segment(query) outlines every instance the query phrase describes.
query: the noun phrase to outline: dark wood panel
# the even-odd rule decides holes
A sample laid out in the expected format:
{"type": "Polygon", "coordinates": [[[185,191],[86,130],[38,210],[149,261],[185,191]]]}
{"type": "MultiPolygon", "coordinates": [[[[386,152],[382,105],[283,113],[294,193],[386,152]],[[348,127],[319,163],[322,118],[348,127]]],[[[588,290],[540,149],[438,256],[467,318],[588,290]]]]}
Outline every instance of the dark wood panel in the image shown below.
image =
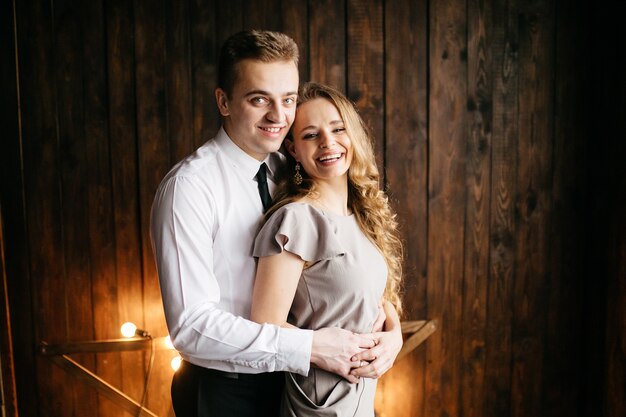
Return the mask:
{"type": "Polygon", "coordinates": [[[553,112],[554,2],[546,2],[533,4],[521,3],[518,13],[519,35],[519,85],[524,87],[518,91],[518,111],[519,133],[517,141],[517,152],[518,162],[516,203],[516,264],[514,280],[512,358],[512,416],[541,415],[542,383],[536,378],[544,372],[545,323],[538,318],[547,316],[547,293],[549,276],[548,257],[551,243],[548,234],[551,215],[553,124],[553,112]]]}
{"type": "Polygon", "coordinates": [[[552,212],[554,216],[550,223],[549,234],[552,238],[549,266],[550,270],[545,359],[546,366],[543,372],[542,414],[548,416],[568,415],[572,416],[585,415],[581,406],[582,391],[579,382],[583,379],[584,359],[580,341],[589,336],[583,324],[585,320],[585,309],[576,307],[584,305],[583,282],[585,251],[581,227],[585,224],[584,215],[588,191],[585,186],[585,174],[579,167],[585,166],[585,131],[577,121],[585,120],[584,109],[585,96],[583,92],[587,75],[584,71],[571,71],[576,67],[580,54],[580,47],[585,44],[585,33],[579,29],[585,26],[580,2],[571,2],[565,7],[558,2],[555,26],[555,108],[558,113],[554,118],[553,172],[552,187],[552,212]]]}
{"type": "Polygon", "coordinates": [[[281,30],[282,13],[281,0],[242,0],[243,22],[244,29],[255,29],[277,31],[281,30]]]}
{"type": "MultiPolygon", "coordinates": [[[[167,92],[166,46],[167,26],[164,8],[141,2],[135,2],[135,45],[138,149],[139,207],[138,217],[140,230],[143,294],[143,321],[137,325],[149,331],[154,337],[167,334],[155,265],[149,235],[150,210],[156,189],[161,180],[169,169],[172,161],[168,144],[168,134],[166,122],[168,97],[167,92]]],[[[168,415],[171,405],[162,399],[170,397],[171,374],[167,373],[169,362],[165,356],[157,355],[154,359],[154,368],[163,371],[151,373],[148,383],[147,407],[158,415],[168,415]]],[[[145,353],[145,361],[148,368],[149,353],[145,353]]]]}
{"type": "MultiPolygon", "coordinates": [[[[120,294],[116,272],[116,255],[111,166],[107,81],[107,44],[103,4],[85,2],[82,6],[82,15],[79,20],[83,26],[83,37],[84,99],[85,117],[84,126],[85,156],[87,175],[83,182],[87,189],[87,210],[89,214],[88,228],[89,240],[85,245],[89,248],[93,305],[93,331],[92,339],[105,339],[118,337],[120,321],[118,305],[120,294]]],[[[126,376],[120,353],[97,354],[96,373],[110,383],[120,387],[126,376]]],[[[98,407],[99,416],[125,415],[119,407],[99,394],[98,407]]],[[[80,415],[88,415],[93,412],[79,398],[76,403],[81,410],[80,415]]],[[[82,386],[90,392],[95,390],[81,382],[82,386]]]]}
{"type": "MultiPolygon", "coordinates": [[[[606,250],[606,255],[595,258],[600,265],[607,263],[606,292],[591,303],[604,309],[606,325],[602,336],[597,330],[589,336],[603,338],[605,343],[589,340],[588,344],[599,346],[606,365],[602,383],[598,384],[598,389],[602,396],[601,401],[606,417],[617,417],[626,414],[626,340],[626,163],[626,150],[624,121],[626,117],[626,82],[623,75],[626,71],[626,49],[623,42],[624,28],[621,15],[608,8],[599,8],[594,14],[601,26],[593,35],[593,48],[597,50],[592,66],[593,103],[598,103],[593,112],[593,117],[588,119],[590,136],[594,138],[587,149],[596,148],[596,155],[601,154],[600,162],[607,167],[597,166],[593,168],[601,173],[602,183],[590,182],[590,199],[602,199],[597,203],[606,207],[607,224],[603,225],[602,217],[593,217],[592,227],[605,229],[606,244],[598,240],[591,244],[606,250]],[[599,118],[606,121],[598,128],[595,122],[599,118]],[[602,195],[602,188],[606,194],[602,195]]],[[[591,261],[587,280],[602,281],[595,273],[596,262],[591,261]]]]}
{"type": "Polygon", "coordinates": [[[309,3],[309,43],[308,48],[310,57],[316,57],[309,60],[310,68],[309,72],[311,81],[328,84],[346,93],[346,13],[344,1],[322,0],[309,3]]]}
{"type": "Polygon", "coordinates": [[[4,221],[4,217],[1,204],[0,207],[0,293],[0,353],[0,365],[2,365],[0,376],[0,385],[1,389],[0,394],[2,410],[4,416],[17,417],[17,395],[15,381],[15,370],[13,362],[13,350],[11,336],[11,325],[8,299],[6,265],[5,260],[5,246],[3,225],[4,221]]]}
{"type": "Polygon", "coordinates": [[[216,32],[216,8],[214,0],[193,0],[190,6],[190,26],[192,93],[193,99],[193,124],[194,148],[198,147],[208,139],[213,137],[219,126],[219,117],[215,103],[214,92],[217,82],[217,62],[219,53],[216,32]]]}
{"type": "MultiPolygon", "coordinates": [[[[19,101],[16,39],[14,16],[15,2],[3,2],[0,6],[0,81],[3,93],[0,99],[0,130],[3,134],[0,156],[0,219],[2,231],[2,272],[3,296],[0,316],[3,320],[0,341],[0,358],[2,362],[2,392],[7,417],[17,417],[18,405],[36,397],[37,387],[31,380],[36,371],[32,348],[33,323],[32,314],[31,284],[23,189],[21,132],[18,105],[19,101]]],[[[32,412],[36,406],[33,401],[22,407],[25,411],[32,412]]]]}
{"type": "MultiPolygon", "coordinates": [[[[68,313],[67,332],[65,336],[75,340],[88,340],[94,337],[92,294],[92,289],[90,253],[86,249],[90,242],[89,236],[90,212],[85,209],[88,205],[88,180],[91,161],[87,157],[85,118],[88,112],[84,102],[85,92],[85,80],[90,74],[85,75],[83,57],[85,33],[81,24],[83,20],[81,9],[70,1],[60,1],[54,4],[53,13],[54,45],[52,50],[55,73],[56,116],[59,147],[60,168],[59,189],[62,218],[61,219],[63,250],[65,293],[62,297],[68,313]]],[[[97,397],[93,391],[66,375],[65,385],[73,390],[73,401],[67,405],[73,407],[73,414],[83,415],[98,408],[97,397]]],[[[87,368],[94,369],[94,355],[79,355],[79,359],[87,368]]],[[[53,396],[58,388],[53,386],[53,396]]]]}
{"type": "Polygon", "coordinates": [[[487,309],[485,366],[484,403],[490,405],[484,409],[485,416],[495,417],[508,416],[511,412],[511,363],[513,283],[516,260],[515,255],[515,186],[517,167],[517,157],[514,151],[518,138],[517,104],[519,61],[518,47],[519,43],[516,8],[516,0],[494,5],[493,50],[494,77],[493,98],[493,108],[490,217],[490,249],[489,258],[490,270],[487,299],[487,309]]]}
{"type": "MultiPolygon", "coordinates": [[[[106,46],[107,72],[108,121],[110,165],[110,175],[114,238],[115,262],[114,266],[117,291],[117,300],[111,307],[118,310],[112,313],[118,320],[110,325],[120,326],[123,322],[130,321],[138,324],[143,323],[143,300],[141,274],[141,247],[139,222],[136,215],[139,211],[138,194],[138,161],[135,88],[135,49],[134,12],[132,2],[122,0],[106,1],[105,8],[107,41],[106,46]]],[[[139,381],[143,381],[144,369],[142,361],[143,353],[133,352],[117,355],[119,370],[114,368],[119,376],[108,380],[134,399],[141,398],[143,387],[139,381]]],[[[107,337],[119,337],[119,332],[107,337]]]]}
{"type": "MultiPolygon", "coordinates": [[[[581,341],[584,351],[584,373],[589,383],[583,384],[585,402],[581,416],[597,413],[605,417],[618,415],[609,410],[608,398],[617,390],[624,400],[623,389],[608,386],[608,366],[616,366],[609,363],[608,335],[610,326],[618,323],[609,319],[608,299],[613,271],[609,259],[616,236],[612,234],[616,225],[612,213],[618,190],[616,186],[617,167],[609,164],[625,155],[619,155],[614,144],[615,135],[619,130],[616,123],[616,105],[619,92],[616,69],[619,56],[624,57],[624,49],[620,50],[610,36],[616,36],[624,29],[614,24],[619,20],[609,8],[595,8],[585,13],[585,19],[590,28],[586,35],[590,53],[587,68],[589,75],[586,81],[586,103],[594,103],[594,106],[585,106],[585,117],[587,121],[587,146],[585,158],[588,162],[586,184],[590,197],[585,201],[586,216],[585,245],[586,257],[583,287],[584,299],[584,320],[585,338],[581,341]],[[604,123],[594,123],[600,117],[604,123]]],[[[617,36],[614,41],[620,43],[617,36]]]]}
{"type": "MultiPolygon", "coordinates": [[[[404,318],[408,320],[427,319],[426,277],[427,273],[427,232],[428,210],[427,204],[428,154],[428,29],[428,1],[411,2],[385,2],[385,96],[385,168],[388,191],[393,207],[397,210],[404,246],[404,318]]],[[[382,416],[423,416],[425,408],[424,383],[425,365],[425,346],[421,346],[401,361],[380,381],[377,393],[377,408],[382,416]]]]}
{"type": "Polygon", "coordinates": [[[216,1],[216,30],[215,34],[216,44],[220,47],[228,37],[244,29],[244,10],[243,6],[246,0],[233,0],[231,1],[216,1]]]}
{"type": "MultiPolygon", "coordinates": [[[[67,296],[62,208],[61,204],[59,143],[57,133],[54,56],[53,44],[55,37],[51,4],[36,4],[30,5],[19,3],[17,7],[18,49],[21,53],[19,58],[21,103],[22,134],[25,206],[29,247],[30,272],[34,289],[34,315],[35,327],[31,344],[33,348],[39,340],[62,341],[68,337],[68,322],[69,314],[66,303],[67,296]]],[[[45,359],[38,358],[36,375],[40,401],[37,408],[45,409],[50,416],[72,415],[73,409],[73,386],[61,370],[45,359]]]]}
{"type": "Polygon", "coordinates": [[[382,0],[357,1],[349,0],[347,8],[347,43],[349,47],[347,53],[347,95],[357,106],[361,115],[374,137],[374,148],[378,165],[381,169],[381,176],[384,180],[384,123],[383,117],[384,110],[384,77],[383,56],[384,42],[383,37],[384,29],[382,0]]]}
{"type": "Polygon", "coordinates": [[[281,31],[292,37],[299,47],[299,61],[298,65],[300,80],[302,82],[309,80],[309,54],[308,31],[308,25],[305,23],[309,20],[307,0],[282,0],[280,6],[282,13],[281,31]]]}
{"type": "MultiPolygon", "coordinates": [[[[190,153],[196,148],[192,130],[193,112],[192,108],[193,104],[190,37],[190,7],[187,1],[181,2],[166,2],[166,49],[167,69],[166,75],[167,101],[167,126],[170,145],[170,165],[174,164],[190,153]]],[[[207,94],[206,87],[202,90],[207,94]]]]}
{"type": "MultiPolygon", "coordinates": [[[[611,199],[610,234],[608,260],[608,279],[606,303],[607,307],[606,315],[607,319],[606,348],[607,371],[605,384],[607,388],[606,397],[606,417],[618,417],[626,414],[626,396],[623,389],[626,385],[626,239],[626,186],[626,169],[623,164],[626,157],[626,147],[623,143],[615,144],[615,153],[611,159],[613,165],[618,176],[615,180],[615,197],[611,199]]],[[[614,120],[623,120],[626,115],[626,106],[623,98],[626,93],[626,83],[621,79],[617,86],[621,99],[620,103],[615,110],[617,118],[614,120]]],[[[615,126],[619,137],[624,137],[626,132],[623,126],[615,126]]],[[[626,66],[621,62],[615,74],[623,74],[626,66]]]]}
{"type": "Polygon", "coordinates": [[[459,338],[465,324],[462,319],[464,239],[465,229],[464,225],[466,193],[465,160],[467,132],[465,122],[467,84],[466,13],[465,5],[450,0],[430,3],[430,28],[429,60],[430,66],[429,127],[428,278],[427,285],[428,319],[436,319],[440,324],[437,332],[429,338],[426,346],[427,364],[425,375],[426,416],[460,416],[459,389],[448,389],[448,387],[460,387],[463,341],[459,338]]]}
{"type": "Polygon", "coordinates": [[[462,295],[463,300],[462,339],[462,357],[460,414],[469,417],[483,417],[488,406],[484,401],[486,329],[488,316],[487,309],[487,300],[489,276],[491,177],[491,143],[493,120],[493,69],[491,44],[493,40],[493,11],[491,2],[479,1],[469,1],[467,13],[468,28],[467,51],[467,111],[466,122],[467,128],[466,169],[466,210],[465,219],[463,288],[462,295]]]}

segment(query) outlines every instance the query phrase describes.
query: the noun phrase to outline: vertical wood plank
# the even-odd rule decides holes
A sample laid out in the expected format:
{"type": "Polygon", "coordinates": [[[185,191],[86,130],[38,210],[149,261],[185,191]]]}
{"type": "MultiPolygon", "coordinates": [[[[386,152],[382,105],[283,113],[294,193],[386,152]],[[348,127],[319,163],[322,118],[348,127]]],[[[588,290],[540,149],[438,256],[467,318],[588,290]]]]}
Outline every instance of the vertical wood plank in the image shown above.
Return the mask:
{"type": "Polygon", "coordinates": [[[194,148],[198,147],[216,133],[220,125],[220,121],[214,97],[214,91],[217,85],[217,64],[219,49],[216,38],[216,6],[214,0],[192,0],[190,5],[191,49],[192,83],[193,109],[193,124],[194,148]]]}
{"type": "Polygon", "coordinates": [[[166,45],[167,69],[166,77],[167,83],[167,118],[170,147],[170,165],[174,164],[194,150],[192,100],[192,78],[190,38],[190,7],[187,1],[179,2],[166,2],[166,18],[167,22],[166,45]]]}
{"type": "MultiPolygon", "coordinates": [[[[385,96],[385,169],[390,199],[397,212],[405,250],[404,271],[404,320],[427,319],[426,278],[427,274],[428,168],[428,1],[404,2],[386,2],[385,4],[385,96]]],[[[424,416],[426,399],[424,393],[425,345],[415,350],[403,360],[395,364],[391,371],[380,380],[376,400],[376,408],[381,417],[406,416],[424,416]]]]}
{"type": "Polygon", "coordinates": [[[546,329],[540,317],[545,317],[547,306],[546,290],[549,274],[548,262],[551,243],[548,238],[548,227],[550,220],[552,167],[553,125],[553,62],[554,28],[553,1],[529,4],[525,3],[519,8],[519,56],[520,60],[519,77],[518,109],[519,135],[517,144],[518,162],[516,208],[518,226],[516,232],[516,264],[513,305],[514,312],[512,345],[513,363],[511,388],[512,396],[512,416],[541,415],[542,382],[536,378],[544,369],[543,356],[546,329]]]}
{"type": "MultiPolygon", "coordinates": [[[[611,207],[609,225],[610,234],[608,258],[608,276],[606,306],[606,343],[607,373],[603,385],[607,387],[606,398],[606,417],[613,417],[626,415],[626,395],[623,389],[626,385],[626,308],[624,300],[626,300],[626,221],[624,214],[626,210],[626,169],[623,164],[626,157],[626,147],[623,142],[614,143],[614,152],[610,160],[610,164],[617,175],[615,179],[614,197],[610,198],[609,203],[611,207]]],[[[621,123],[626,116],[626,106],[623,98],[626,93],[626,82],[618,75],[616,84],[611,85],[619,93],[613,93],[616,104],[613,110],[616,114],[615,121],[619,121],[615,127],[616,137],[625,137],[626,131],[621,123]]],[[[626,69],[623,60],[626,54],[621,50],[622,62],[616,62],[615,74],[622,74],[626,69]]]]}
{"type": "Polygon", "coordinates": [[[347,95],[358,107],[361,116],[370,129],[375,140],[374,148],[378,165],[381,171],[381,176],[384,180],[384,122],[383,118],[384,108],[384,100],[383,35],[384,31],[383,12],[383,4],[381,0],[372,0],[364,1],[348,0],[347,11],[348,18],[347,29],[347,95]]]}
{"type": "MultiPolygon", "coordinates": [[[[118,337],[120,320],[118,307],[120,290],[116,274],[116,258],[115,235],[112,193],[111,160],[108,125],[107,90],[107,56],[105,30],[105,12],[102,4],[89,2],[75,8],[82,9],[78,21],[82,23],[82,51],[84,114],[84,156],[87,174],[82,180],[83,185],[87,190],[87,211],[89,215],[86,228],[89,235],[89,241],[85,243],[85,251],[89,253],[92,288],[94,333],[91,338],[98,340],[118,337]]],[[[124,379],[124,370],[120,353],[97,354],[96,369],[98,375],[115,386],[121,387],[124,379]]],[[[100,416],[117,415],[129,415],[103,396],[98,394],[98,412],[100,416]]],[[[81,410],[80,415],[88,415],[95,411],[78,399],[77,403],[81,410]]],[[[90,393],[94,393],[92,388],[85,386],[90,393]]]]}
{"type": "MultiPolygon", "coordinates": [[[[93,315],[91,269],[88,247],[90,243],[89,228],[84,226],[90,224],[87,194],[89,190],[87,186],[91,161],[86,157],[85,116],[88,112],[85,106],[83,47],[84,32],[81,23],[82,19],[80,7],[70,0],[55,2],[53,10],[53,26],[55,31],[53,64],[56,75],[55,83],[57,114],[57,131],[59,136],[60,180],[59,184],[61,203],[65,274],[64,279],[66,286],[65,304],[68,312],[67,336],[73,340],[88,340],[94,337],[94,319],[93,315]]],[[[83,414],[97,409],[97,397],[93,391],[66,375],[66,386],[73,388],[73,397],[73,413],[83,414]]],[[[94,355],[80,355],[79,359],[87,368],[94,369],[94,355]]]]}
{"type": "Polygon", "coordinates": [[[281,28],[282,15],[281,0],[242,0],[243,18],[243,27],[246,29],[253,29],[279,31],[281,28]]]}
{"type": "MultiPolygon", "coordinates": [[[[22,101],[22,123],[24,159],[24,187],[30,258],[30,272],[35,290],[34,297],[34,319],[36,326],[33,336],[33,342],[41,340],[60,341],[67,337],[68,317],[65,278],[62,218],[59,182],[60,168],[56,116],[56,102],[53,61],[54,52],[53,45],[54,38],[53,13],[50,4],[28,4],[18,3],[17,7],[20,78],[20,89],[24,97],[37,98],[37,100],[22,101]]],[[[37,358],[37,375],[40,403],[35,405],[35,410],[45,410],[51,416],[71,415],[73,411],[72,388],[62,371],[45,359],[37,358]]]]}
{"type": "Polygon", "coordinates": [[[36,398],[37,386],[33,382],[33,377],[36,373],[32,339],[34,333],[30,269],[29,265],[27,224],[24,204],[22,139],[20,121],[17,57],[17,30],[15,18],[16,6],[15,1],[0,4],[0,71],[3,95],[0,99],[0,104],[3,109],[0,113],[0,129],[3,133],[2,148],[0,155],[0,217],[2,232],[3,277],[6,302],[2,307],[10,324],[2,329],[2,375],[5,404],[7,416],[16,417],[20,406],[23,413],[34,414],[36,405],[29,398],[36,398]]]}
{"type": "Polygon", "coordinates": [[[344,92],[346,91],[346,13],[344,1],[322,0],[309,3],[309,37],[310,75],[310,80],[330,85],[344,92]]]}
{"type": "MultiPolygon", "coordinates": [[[[121,0],[106,1],[105,7],[107,40],[106,45],[108,92],[109,141],[111,164],[111,196],[112,200],[115,256],[115,271],[117,290],[117,313],[112,313],[118,320],[114,325],[120,326],[122,322],[131,321],[137,324],[143,324],[143,300],[141,274],[141,249],[139,220],[136,215],[139,211],[138,192],[138,165],[135,82],[135,56],[134,10],[132,2],[121,0]]],[[[133,399],[140,399],[143,391],[142,383],[144,373],[143,352],[129,352],[120,355],[120,378],[110,382],[121,382],[117,386],[133,399]]]]}
{"type": "Polygon", "coordinates": [[[591,15],[596,24],[591,35],[594,59],[591,65],[593,93],[591,102],[597,103],[589,123],[589,149],[595,148],[594,154],[600,158],[595,161],[606,166],[597,165],[592,168],[594,175],[589,182],[593,200],[599,200],[594,204],[604,206],[603,210],[593,214],[600,215],[591,221],[591,227],[603,229],[598,237],[606,240],[597,240],[591,244],[600,248],[600,256],[594,258],[590,263],[588,280],[596,280],[601,282],[586,285],[593,287],[602,287],[602,277],[597,276],[597,262],[601,265],[606,264],[605,292],[592,301],[600,311],[600,319],[604,318],[605,327],[589,336],[598,338],[590,343],[597,347],[599,355],[593,357],[605,360],[606,367],[596,390],[601,394],[599,408],[608,417],[618,417],[626,414],[626,334],[626,216],[626,165],[626,144],[623,139],[626,135],[623,123],[626,118],[626,83],[623,76],[626,70],[626,50],[622,41],[624,32],[621,15],[610,8],[597,8],[591,15]],[[603,120],[602,127],[593,121],[599,118],[603,120]],[[601,220],[604,213],[606,220],[601,220]]]}
{"type": "Polygon", "coordinates": [[[585,103],[595,103],[590,107],[584,107],[591,113],[586,113],[586,117],[592,116],[589,120],[587,128],[587,158],[589,162],[589,168],[586,174],[587,186],[592,198],[586,200],[587,229],[585,234],[586,244],[586,264],[583,288],[585,300],[583,325],[587,333],[582,342],[585,361],[583,365],[585,378],[583,386],[585,402],[581,415],[591,415],[597,413],[604,416],[612,416],[608,409],[608,397],[613,393],[608,385],[608,342],[609,326],[607,302],[611,268],[608,262],[608,255],[611,250],[611,211],[610,202],[614,201],[611,196],[618,190],[614,188],[615,168],[610,166],[615,149],[612,144],[617,129],[615,123],[616,119],[614,95],[616,92],[614,59],[619,55],[608,37],[617,34],[612,29],[618,27],[613,25],[615,13],[606,8],[594,8],[585,12],[585,19],[589,26],[589,30],[586,34],[589,57],[585,103]],[[602,118],[603,123],[593,123],[598,118],[602,118]],[[593,64],[602,61],[602,66],[593,64]],[[606,66],[604,62],[612,62],[606,66]]]}
{"type": "Polygon", "coordinates": [[[484,401],[485,363],[485,337],[487,317],[487,288],[489,280],[489,238],[491,190],[491,142],[493,119],[493,79],[491,45],[493,41],[492,36],[492,17],[493,13],[491,1],[477,0],[468,2],[467,18],[468,22],[467,54],[468,58],[467,103],[467,175],[465,247],[462,301],[463,310],[462,343],[462,360],[460,412],[465,417],[483,417],[486,405],[484,401]]]}
{"type": "MultiPolygon", "coordinates": [[[[167,108],[166,35],[168,30],[164,6],[162,2],[158,7],[138,0],[134,3],[135,17],[135,51],[138,149],[139,207],[140,242],[142,269],[144,320],[140,324],[153,335],[167,334],[160,292],[149,236],[149,222],[150,210],[156,188],[170,167],[171,160],[168,143],[167,108]]],[[[148,382],[147,407],[158,415],[167,415],[171,408],[171,403],[162,399],[170,397],[171,374],[165,373],[169,366],[168,358],[162,355],[157,355],[154,360],[154,369],[148,382]]],[[[149,360],[149,352],[145,356],[146,364],[149,360]]]]}
{"type": "Polygon", "coordinates": [[[245,0],[233,0],[228,2],[220,1],[216,1],[216,29],[215,34],[216,42],[218,49],[217,51],[219,55],[219,49],[226,39],[232,35],[244,29],[244,15],[243,5],[245,0]]]}
{"type": "Polygon", "coordinates": [[[585,174],[587,165],[585,138],[586,132],[578,121],[587,120],[584,113],[585,96],[583,92],[587,75],[584,66],[577,65],[581,50],[585,43],[585,33],[579,29],[586,26],[582,2],[556,2],[555,53],[555,101],[552,194],[552,210],[554,214],[549,227],[552,238],[550,260],[549,296],[545,348],[545,367],[543,371],[542,415],[549,416],[567,415],[571,416],[582,415],[581,386],[584,359],[580,341],[589,336],[584,326],[585,316],[583,289],[585,258],[585,239],[580,238],[585,219],[585,202],[588,197],[585,174]]]}
{"type": "Polygon", "coordinates": [[[428,284],[428,318],[439,320],[439,329],[427,342],[426,392],[427,402],[426,414],[433,416],[459,416],[460,390],[446,387],[460,387],[462,347],[463,342],[459,337],[463,332],[462,309],[462,293],[464,250],[463,245],[465,230],[465,168],[466,138],[465,115],[467,85],[466,14],[465,3],[458,1],[437,1],[430,4],[430,40],[429,155],[428,284]]]}
{"type": "Polygon", "coordinates": [[[307,23],[309,19],[307,0],[282,0],[280,5],[282,13],[281,31],[292,37],[297,44],[299,49],[299,61],[298,65],[300,80],[301,83],[309,80],[309,64],[310,60],[309,55],[308,27],[307,23]]]}
{"type": "Polygon", "coordinates": [[[4,217],[1,203],[0,205],[0,276],[1,280],[0,285],[0,323],[1,327],[0,340],[0,363],[2,367],[0,370],[0,394],[3,417],[17,417],[17,397],[15,381],[15,372],[13,351],[11,333],[11,327],[6,269],[5,254],[4,223],[4,217]]]}
{"type": "Polygon", "coordinates": [[[516,16],[516,1],[494,4],[493,52],[494,74],[491,181],[490,222],[490,277],[488,286],[486,335],[484,403],[491,405],[485,409],[485,416],[496,417],[511,415],[511,398],[510,389],[511,373],[513,281],[515,277],[515,237],[516,224],[514,203],[516,190],[517,157],[513,151],[518,137],[517,101],[518,85],[518,30],[516,16]]]}

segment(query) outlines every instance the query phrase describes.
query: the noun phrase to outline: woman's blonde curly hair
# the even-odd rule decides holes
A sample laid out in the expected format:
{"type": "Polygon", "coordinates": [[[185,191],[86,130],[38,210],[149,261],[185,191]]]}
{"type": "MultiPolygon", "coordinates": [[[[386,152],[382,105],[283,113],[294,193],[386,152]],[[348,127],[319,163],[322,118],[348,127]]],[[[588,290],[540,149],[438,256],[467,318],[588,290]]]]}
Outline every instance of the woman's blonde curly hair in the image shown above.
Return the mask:
{"type": "MultiPolygon", "coordinates": [[[[379,248],[385,259],[388,269],[387,284],[383,298],[393,303],[399,315],[402,310],[401,290],[402,270],[402,244],[398,234],[398,225],[395,212],[391,209],[387,196],[379,187],[380,174],[376,165],[371,136],[367,127],[352,102],[336,89],[317,83],[310,82],[302,85],[299,92],[298,106],[318,98],[329,100],[337,109],[342,119],[353,148],[353,156],[348,173],[348,205],[366,236],[379,248]]],[[[276,174],[277,188],[274,198],[274,206],[266,213],[266,219],[280,207],[305,197],[316,198],[317,194],[315,184],[306,173],[301,171],[303,180],[300,185],[293,182],[294,168],[297,161],[286,152],[287,162],[276,174]]],[[[290,134],[287,139],[292,139],[290,134]]]]}

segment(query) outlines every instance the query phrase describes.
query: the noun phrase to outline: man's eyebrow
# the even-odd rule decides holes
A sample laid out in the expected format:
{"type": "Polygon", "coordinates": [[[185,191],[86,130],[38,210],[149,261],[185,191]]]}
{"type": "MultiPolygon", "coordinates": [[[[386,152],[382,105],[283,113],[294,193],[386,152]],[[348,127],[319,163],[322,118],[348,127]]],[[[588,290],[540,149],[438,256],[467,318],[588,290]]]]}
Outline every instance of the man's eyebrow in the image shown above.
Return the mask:
{"type": "Polygon", "coordinates": [[[245,96],[256,95],[269,95],[269,92],[268,92],[264,90],[251,90],[245,94],[245,96]]]}
{"type": "MultiPolygon", "coordinates": [[[[252,95],[264,95],[269,96],[273,95],[269,92],[264,90],[256,89],[258,90],[252,90],[246,93],[245,95],[246,97],[252,95]]],[[[297,91],[293,91],[295,92],[288,92],[283,95],[284,96],[290,96],[297,95],[297,91]]]]}

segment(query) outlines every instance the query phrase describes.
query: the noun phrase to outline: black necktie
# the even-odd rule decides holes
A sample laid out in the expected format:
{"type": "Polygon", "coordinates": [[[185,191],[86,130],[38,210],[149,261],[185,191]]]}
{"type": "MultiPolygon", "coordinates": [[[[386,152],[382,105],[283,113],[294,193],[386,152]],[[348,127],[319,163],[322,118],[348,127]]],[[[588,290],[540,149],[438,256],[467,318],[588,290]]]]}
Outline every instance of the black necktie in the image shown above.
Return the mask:
{"type": "Polygon", "coordinates": [[[267,174],[266,176],[267,167],[265,163],[262,163],[255,177],[258,183],[258,188],[261,199],[263,205],[264,211],[268,209],[271,204],[271,198],[268,187],[267,180],[267,174]]]}

